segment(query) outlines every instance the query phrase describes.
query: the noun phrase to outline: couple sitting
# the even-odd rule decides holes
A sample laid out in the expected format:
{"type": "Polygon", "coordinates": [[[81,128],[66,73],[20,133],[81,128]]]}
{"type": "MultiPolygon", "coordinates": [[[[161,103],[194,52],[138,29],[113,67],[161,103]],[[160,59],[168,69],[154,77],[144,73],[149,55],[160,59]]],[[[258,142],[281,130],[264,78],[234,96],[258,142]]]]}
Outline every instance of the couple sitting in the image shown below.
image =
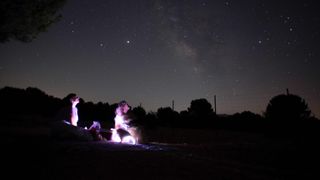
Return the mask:
{"type": "MultiPolygon", "coordinates": [[[[114,128],[111,129],[111,136],[110,140],[114,142],[118,142],[132,144],[136,144],[138,140],[138,137],[136,132],[136,128],[130,126],[130,120],[128,117],[127,113],[130,109],[130,107],[126,101],[121,101],[116,109],[115,112],[116,115],[114,120],[115,122],[114,128]]],[[[80,130],[82,130],[82,128],[72,128],[78,126],[78,111],[77,107],[76,107],[79,102],[79,97],[77,97],[75,93],[70,96],[71,107],[69,106],[66,110],[65,108],[63,121],[67,124],[72,125],[71,129],[80,130]]],[[[94,140],[107,140],[101,133],[101,126],[99,122],[95,121],[94,121],[90,128],[88,129],[92,136],[94,140]]]]}

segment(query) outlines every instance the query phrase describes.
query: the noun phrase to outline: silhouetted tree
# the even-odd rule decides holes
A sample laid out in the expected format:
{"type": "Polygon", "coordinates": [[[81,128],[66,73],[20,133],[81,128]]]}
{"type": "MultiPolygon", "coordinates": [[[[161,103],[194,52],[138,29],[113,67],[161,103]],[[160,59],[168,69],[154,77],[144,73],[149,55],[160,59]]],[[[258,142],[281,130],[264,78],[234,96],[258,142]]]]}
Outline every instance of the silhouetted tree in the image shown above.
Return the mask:
{"type": "MultiPolygon", "coordinates": [[[[2,116],[5,121],[10,121],[15,123],[22,120],[28,119],[38,119],[46,123],[64,120],[68,115],[68,110],[71,106],[70,98],[76,95],[75,93],[71,93],[62,99],[56,98],[52,96],[49,96],[44,92],[37,88],[29,87],[26,89],[22,89],[10,87],[5,87],[0,90],[0,107],[2,107],[2,116]],[[14,119],[12,121],[9,119],[14,119]]],[[[78,108],[79,120],[79,124],[81,127],[86,126],[90,126],[92,123],[92,121],[98,121],[102,123],[103,127],[108,128],[113,126],[113,120],[115,116],[115,111],[117,104],[110,105],[107,103],[97,102],[99,103],[86,102],[80,97],[80,102],[77,106],[78,108]]]]}
{"type": "Polygon", "coordinates": [[[263,126],[265,126],[265,122],[263,117],[261,115],[248,111],[244,111],[240,113],[236,113],[230,116],[227,116],[223,121],[225,128],[236,130],[247,131],[257,131],[261,132],[263,130],[263,126]]]}
{"type": "Polygon", "coordinates": [[[163,108],[159,108],[157,111],[157,116],[159,120],[160,125],[169,126],[174,127],[172,126],[177,126],[178,124],[179,117],[179,113],[175,111],[170,107],[165,107],[163,108]]]}
{"type": "Polygon", "coordinates": [[[183,127],[192,127],[192,123],[193,123],[189,112],[186,110],[182,111],[181,111],[179,115],[180,119],[180,125],[183,127]]]}
{"type": "Polygon", "coordinates": [[[5,87],[0,90],[0,103],[3,120],[15,124],[30,124],[28,125],[35,124],[46,124],[56,115],[58,111],[61,107],[61,100],[57,98],[48,95],[42,91],[37,88],[29,87],[26,89],[22,89],[10,87],[5,87]]]}
{"type": "Polygon", "coordinates": [[[155,112],[151,112],[147,113],[146,117],[145,126],[147,126],[149,128],[155,128],[159,123],[159,118],[158,120],[157,116],[155,112]]]}
{"type": "Polygon", "coordinates": [[[206,99],[195,99],[197,100],[192,100],[191,103],[190,107],[188,109],[189,116],[191,121],[192,121],[192,125],[190,124],[193,127],[198,127],[196,128],[203,127],[208,127],[211,122],[212,124],[212,122],[214,115],[213,111],[212,106],[206,99]]]}
{"type": "Polygon", "coordinates": [[[25,109],[28,109],[28,112],[32,113],[36,113],[40,114],[45,111],[46,107],[47,109],[48,101],[48,97],[46,93],[41,90],[37,88],[32,87],[28,87],[26,90],[26,99],[27,101],[23,103],[27,103],[25,109]]]}
{"type": "Polygon", "coordinates": [[[271,99],[266,109],[265,116],[267,119],[276,120],[284,122],[290,121],[305,120],[310,118],[311,112],[305,100],[300,97],[299,96],[290,94],[286,95],[282,94],[274,97],[271,99]]]}
{"type": "Polygon", "coordinates": [[[23,102],[19,102],[22,103],[23,107],[25,114],[29,114],[40,115],[46,117],[53,117],[58,111],[62,106],[61,100],[52,96],[48,96],[45,92],[37,88],[32,87],[28,87],[24,92],[25,97],[23,102]]]}
{"type": "Polygon", "coordinates": [[[244,111],[240,113],[234,113],[236,114],[232,115],[232,118],[237,120],[244,121],[260,121],[264,118],[258,114],[256,114],[252,112],[248,111],[244,111]]]}
{"type": "Polygon", "coordinates": [[[82,104],[79,103],[78,108],[79,106],[79,121],[90,121],[97,120],[95,116],[95,104],[92,102],[86,102],[82,104]]]}
{"type": "Polygon", "coordinates": [[[11,39],[15,39],[24,42],[29,42],[36,38],[39,33],[47,31],[47,28],[52,24],[58,21],[61,17],[61,15],[57,15],[57,11],[65,4],[66,0],[0,0],[0,42],[5,42],[11,39]]]}
{"type": "Polygon", "coordinates": [[[188,109],[189,113],[196,114],[194,115],[201,116],[206,116],[212,113],[213,113],[212,105],[205,99],[195,99],[197,100],[192,100],[191,103],[190,107],[188,109]]]}
{"type": "Polygon", "coordinates": [[[146,122],[146,112],[143,107],[139,106],[134,108],[133,107],[132,112],[134,117],[132,123],[135,125],[144,125],[146,124],[145,120],[146,122]]]}

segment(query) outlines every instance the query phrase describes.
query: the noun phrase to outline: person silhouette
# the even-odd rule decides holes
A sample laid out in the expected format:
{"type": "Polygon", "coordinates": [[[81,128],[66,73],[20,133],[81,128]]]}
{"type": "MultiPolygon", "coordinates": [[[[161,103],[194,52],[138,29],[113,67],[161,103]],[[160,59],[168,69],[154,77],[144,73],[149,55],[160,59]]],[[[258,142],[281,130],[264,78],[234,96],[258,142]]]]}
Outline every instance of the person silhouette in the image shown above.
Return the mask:
{"type": "Polygon", "coordinates": [[[75,96],[74,96],[70,98],[70,101],[72,105],[71,108],[70,117],[70,121],[71,125],[76,126],[78,125],[78,121],[79,119],[78,114],[78,110],[76,106],[79,102],[79,97],[75,96]]]}
{"type": "Polygon", "coordinates": [[[78,110],[77,106],[79,103],[80,99],[76,94],[72,93],[62,100],[66,103],[66,106],[60,110],[58,114],[57,113],[56,121],[52,123],[51,132],[52,137],[56,139],[67,140],[71,140],[90,141],[95,140],[95,134],[93,134],[93,130],[88,130],[84,128],[78,126],[79,117],[78,114],[78,110]]]}
{"type": "Polygon", "coordinates": [[[119,142],[132,144],[136,144],[136,140],[135,139],[130,132],[131,132],[130,121],[132,121],[128,118],[128,114],[127,114],[130,109],[130,108],[129,104],[125,101],[120,101],[122,102],[118,103],[118,106],[115,111],[116,116],[115,116],[114,120],[115,124],[113,129],[112,130],[111,141],[115,142],[119,142]]]}
{"type": "Polygon", "coordinates": [[[64,123],[75,126],[78,126],[78,122],[79,120],[77,104],[79,103],[79,97],[75,94],[69,94],[67,98],[69,99],[69,102],[67,106],[63,108],[59,114],[59,118],[61,118],[62,119],[64,123]]]}

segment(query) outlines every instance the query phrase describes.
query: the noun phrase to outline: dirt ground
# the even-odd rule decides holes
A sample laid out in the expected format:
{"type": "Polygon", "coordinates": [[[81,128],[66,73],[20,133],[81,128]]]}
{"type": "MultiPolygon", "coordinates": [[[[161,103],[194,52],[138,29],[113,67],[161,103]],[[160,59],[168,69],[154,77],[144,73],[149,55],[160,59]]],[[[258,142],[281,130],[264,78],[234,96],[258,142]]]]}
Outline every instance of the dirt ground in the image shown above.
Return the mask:
{"type": "Polygon", "coordinates": [[[320,160],[318,142],[314,139],[309,137],[291,138],[267,137],[263,134],[227,131],[177,130],[173,131],[163,130],[156,130],[153,135],[149,134],[149,142],[145,144],[133,145],[127,145],[101,141],[90,142],[70,141],[60,141],[52,140],[47,134],[45,129],[2,129],[0,132],[2,144],[2,171],[12,179],[16,177],[50,179],[150,179],[257,179],[319,179],[318,170],[320,160]]]}

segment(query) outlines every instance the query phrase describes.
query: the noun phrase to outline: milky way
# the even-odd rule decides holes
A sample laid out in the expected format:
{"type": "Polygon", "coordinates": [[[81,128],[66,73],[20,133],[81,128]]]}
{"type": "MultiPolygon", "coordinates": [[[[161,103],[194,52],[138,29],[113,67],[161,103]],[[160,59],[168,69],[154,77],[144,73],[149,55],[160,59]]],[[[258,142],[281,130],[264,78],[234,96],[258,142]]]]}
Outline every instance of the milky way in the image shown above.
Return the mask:
{"type": "Polygon", "coordinates": [[[178,0],[167,1],[161,0],[150,1],[146,0],[134,0],[111,1],[99,0],[92,1],[70,0],[61,11],[62,17],[61,21],[51,26],[48,31],[39,35],[36,40],[30,43],[24,43],[12,41],[0,45],[0,87],[11,86],[25,88],[30,86],[39,88],[51,95],[62,98],[71,92],[75,92],[86,101],[115,103],[123,99],[127,100],[132,106],[142,105],[147,111],[156,110],[160,107],[170,106],[173,99],[177,111],[186,110],[194,99],[205,98],[213,104],[213,99],[216,94],[218,113],[230,114],[247,110],[261,114],[265,109],[270,99],[276,95],[285,93],[288,87],[290,93],[299,95],[306,100],[314,114],[319,117],[320,113],[319,52],[319,40],[320,18],[315,1],[306,1],[300,2],[284,1],[248,0],[244,1],[178,0]]]}

